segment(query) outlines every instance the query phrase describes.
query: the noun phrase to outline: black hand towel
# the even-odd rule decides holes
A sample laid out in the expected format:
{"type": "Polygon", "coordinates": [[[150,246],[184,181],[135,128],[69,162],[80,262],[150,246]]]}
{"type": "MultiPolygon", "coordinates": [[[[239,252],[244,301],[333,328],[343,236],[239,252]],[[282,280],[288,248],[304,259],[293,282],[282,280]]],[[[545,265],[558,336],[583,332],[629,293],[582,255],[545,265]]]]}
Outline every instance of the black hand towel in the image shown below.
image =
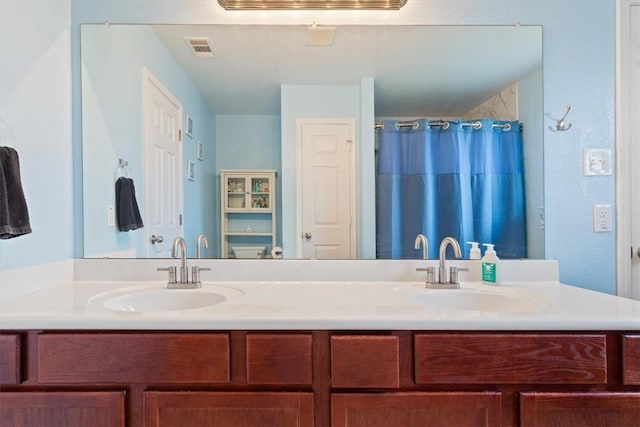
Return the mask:
{"type": "Polygon", "coordinates": [[[133,180],[129,178],[121,177],[116,182],[115,186],[116,196],[116,207],[118,227],[119,231],[126,231],[135,230],[143,227],[143,224],[139,210],[135,195],[135,188],[133,180]]]}
{"type": "Polygon", "coordinates": [[[26,202],[21,182],[19,160],[18,154],[16,150],[10,147],[0,147],[0,239],[11,239],[26,234],[31,233],[30,221],[26,202]]]}

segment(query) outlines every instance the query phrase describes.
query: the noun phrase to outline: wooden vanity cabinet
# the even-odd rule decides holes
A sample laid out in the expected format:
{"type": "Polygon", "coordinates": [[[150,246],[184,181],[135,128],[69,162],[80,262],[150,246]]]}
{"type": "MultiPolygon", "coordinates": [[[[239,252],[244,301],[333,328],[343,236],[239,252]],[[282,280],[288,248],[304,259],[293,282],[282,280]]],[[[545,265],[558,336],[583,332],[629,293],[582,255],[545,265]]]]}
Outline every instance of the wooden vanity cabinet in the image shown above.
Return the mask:
{"type": "Polygon", "coordinates": [[[557,421],[563,425],[615,426],[640,425],[640,387],[638,383],[638,334],[626,332],[524,332],[351,331],[233,331],[26,331],[6,332],[0,335],[0,377],[3,381],[0,393],[0,425],[35,425],[148,426],[199,425],[248,427],[270,425],[293,427],[443,425],[538,426],[557,421]]]}
{"type": "MultiPolygon", "coordinates": [[[[134,331],[130,332],[62,332],[28,331],[29,361],[26,381],[0,390],[0,425],[23,426],[73,425],[94,426],[152,426],[199,425],[251,427],[261,425],[300,427],[314,425],[315,402],[313,388],[313,341],[311,332],[272,333],[235,331],[217,332],[134,331]]],[[[3,353],[14,378],[14,359],[21,359],[14,350],[19,334],[2,335],[3,353]]]]}
{"type": "Polygon", "coordinates": [[[332,336],[332,381],[331,414],[332,426],[397,425],[552,426],[623,426],[640,425],[640,388],[627,385],[636,365],[627,361],[627,368],[620,368],[620,351],[628,355],[635,351],[634,341],[625,336],[626,348],[617,344],[623,338],[617,333],[580,333],[460,332],[456,333],[416,331],[409,335],[399,332],[377,336],[346,335],[332,336]]]}

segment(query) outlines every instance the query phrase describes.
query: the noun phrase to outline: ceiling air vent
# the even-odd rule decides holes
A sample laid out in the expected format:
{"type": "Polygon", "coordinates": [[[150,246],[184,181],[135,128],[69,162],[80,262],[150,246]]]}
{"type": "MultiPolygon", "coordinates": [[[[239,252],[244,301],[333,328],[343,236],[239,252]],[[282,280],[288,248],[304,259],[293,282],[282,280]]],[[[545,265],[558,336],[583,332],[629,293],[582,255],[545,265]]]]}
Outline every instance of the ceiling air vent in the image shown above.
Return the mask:
{"type": "Polygon", "coordinates": [[[208,37],[184,37],[185,40],[191,51],[193,55],[199,58],[215,58],[216,55],[211,46],[208,37]]]}
{"type": "Polygon", "coordinates": [[[336,27],[332,26],[328,26],[318,25],[314,23],[308,27],[307,36],[307,40],[306,44],[309,46],[330,46],[333,44],[336,27]]]}

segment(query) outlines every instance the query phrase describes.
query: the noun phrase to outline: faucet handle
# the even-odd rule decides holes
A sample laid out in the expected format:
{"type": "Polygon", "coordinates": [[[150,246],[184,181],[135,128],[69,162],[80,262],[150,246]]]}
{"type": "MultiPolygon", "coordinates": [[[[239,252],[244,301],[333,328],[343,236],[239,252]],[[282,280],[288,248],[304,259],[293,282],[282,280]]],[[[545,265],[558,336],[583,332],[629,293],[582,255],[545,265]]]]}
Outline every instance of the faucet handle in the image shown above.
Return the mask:
{"type": "Polygon", "coordinates": [[[427,285],[431,285],[435,283],[435,267],[431,266],[424,268],[416,268],[416,271],[426,271],[426,279],[425,284],[427,285]]]}
{"type": "Polygon", "coordinates": [[[459,286],[459,282],[458,273],[461,271],[469,271],[469,269],[467,268],[460,268],[453,266],[450,267],[449,276],[450,277],[449,282],[450,284],[454,284],[459,286]]]}
{"type": "Polygon", "coordinates": [[[157,271],[168,271],[169,273],[169,279],[168,284],[175,284],[177,283],[176,278],[176,267],[174,266],[169,266],[171,267],[161,268],[157,268],[157,271]]]}
{"type": "Polygon", "coordinates": [[[192,269],[192,282],[200,287],[201,286],[200,271],[209,271],[212,269],[210,268],[202,268],[198,266],[193,266],[192,269]]]}

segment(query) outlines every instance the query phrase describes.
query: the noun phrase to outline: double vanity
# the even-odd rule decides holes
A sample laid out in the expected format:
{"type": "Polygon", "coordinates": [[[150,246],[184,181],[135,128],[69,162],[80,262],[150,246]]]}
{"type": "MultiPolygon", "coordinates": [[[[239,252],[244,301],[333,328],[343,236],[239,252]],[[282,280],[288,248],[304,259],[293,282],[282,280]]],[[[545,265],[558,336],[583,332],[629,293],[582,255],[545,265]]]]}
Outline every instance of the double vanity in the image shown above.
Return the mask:
{"type": "Polygon", "coordinates": [[[156,269],[176,265],[176,260],[75,260],[74,281],[56,286],[42,286],[24,295],[15,293],[0,305],[0,384],[0,425],[52,423],[115,426],[235,425],[246,426],[484,425],[488,426],[593,425],[640,426],[640,303],[559,283],[555,261],[502,261],[500,286],[483,286],[479,281],[479,261],[447,261],[448,266],[459,267],[460,289],[429,289],[425,285],[424,267],[438,267],[438,261],[197,260],[188,262],[202,268],[202,286],[194,289],[167,289],[167,274],[156,269]]]}

